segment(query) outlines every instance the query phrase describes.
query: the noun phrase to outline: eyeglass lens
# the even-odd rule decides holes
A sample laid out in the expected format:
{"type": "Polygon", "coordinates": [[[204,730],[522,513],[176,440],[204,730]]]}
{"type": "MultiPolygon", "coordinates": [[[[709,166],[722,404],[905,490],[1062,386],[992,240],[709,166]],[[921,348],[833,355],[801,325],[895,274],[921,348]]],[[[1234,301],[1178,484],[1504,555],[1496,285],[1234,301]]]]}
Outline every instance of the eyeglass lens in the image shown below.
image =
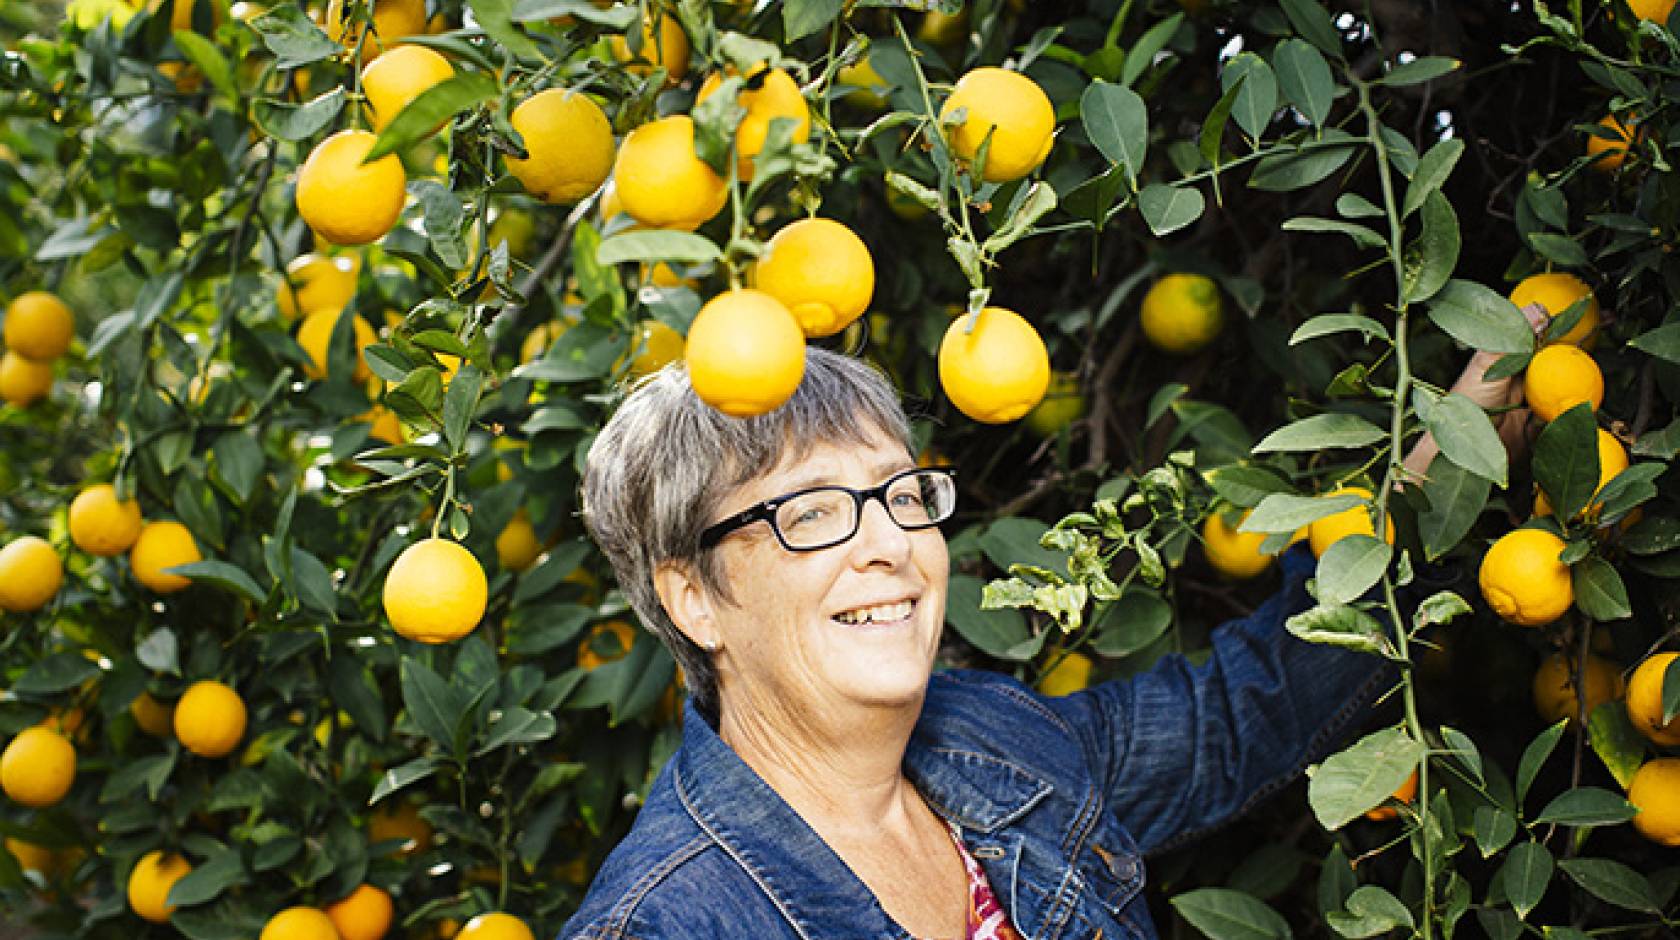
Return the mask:
{"type": "MultiPolygon", "coordinates": [[[[774,521],[784,540],[793,548],[824,546],[851,538],[858,526],[860,502],[849,489],[835,487],[811,490],[791,499],[778,508],[774,521]]],[[[955,485],[947,474],[929,472],[906,474],[889,482],[884,501],[890,517],[904,529],[927,528],[949,517],[955,507],[955,485]]]]}

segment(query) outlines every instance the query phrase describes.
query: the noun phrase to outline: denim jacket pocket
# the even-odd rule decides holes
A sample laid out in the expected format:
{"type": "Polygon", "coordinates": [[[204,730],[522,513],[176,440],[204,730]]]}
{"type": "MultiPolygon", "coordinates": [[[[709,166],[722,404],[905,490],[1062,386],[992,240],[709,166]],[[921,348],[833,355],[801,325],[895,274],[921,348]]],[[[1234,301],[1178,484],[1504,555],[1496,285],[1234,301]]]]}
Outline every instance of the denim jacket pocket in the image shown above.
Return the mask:
{"type": "Polygon", "coordinates": [[[1122,825],[1110,820],[1097,829],[1086,843],[1075,864],[1087,898],[1095,909],[1083,918],[1089,922],[1089,927],[1105,938],[1154,937],[1141,895],[1145,880],[1145,865],[1135,842],[1122,825]],[[1102,920],[1119,928],[1119,932],[1103,931],[1102,920]]]}

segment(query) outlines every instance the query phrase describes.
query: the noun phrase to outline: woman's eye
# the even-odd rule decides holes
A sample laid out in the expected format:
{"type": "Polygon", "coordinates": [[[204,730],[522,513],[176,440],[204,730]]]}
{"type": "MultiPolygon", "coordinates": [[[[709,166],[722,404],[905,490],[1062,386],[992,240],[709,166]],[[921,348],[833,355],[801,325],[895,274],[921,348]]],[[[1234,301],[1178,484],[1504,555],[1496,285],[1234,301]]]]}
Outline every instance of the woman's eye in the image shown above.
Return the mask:
{"type": "Polygon", "coordinates": [[[826,514],[825,509],[813,507],[805,510],[794,516],[790,524],[794,526],[804,525],[814,523],[822,519],[826,514]]]}

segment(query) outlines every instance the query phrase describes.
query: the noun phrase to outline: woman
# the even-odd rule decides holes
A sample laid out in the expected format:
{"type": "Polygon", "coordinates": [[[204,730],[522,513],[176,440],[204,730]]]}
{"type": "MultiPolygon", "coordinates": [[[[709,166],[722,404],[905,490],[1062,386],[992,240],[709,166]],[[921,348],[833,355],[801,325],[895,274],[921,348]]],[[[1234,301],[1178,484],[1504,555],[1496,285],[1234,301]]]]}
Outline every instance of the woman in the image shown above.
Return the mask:
{"type": "Polygon", "coordinates": [[[944,614],[949,560],[938,524],[955,508],[950,472],[916,468],[904,412],[887,381],[863,362],[812,348],[803,382],[789,404],[746,422],[723,416],[698,401],[679,368],[667,369],[632,392],[592,446],[584,484],[585,518],[639,615],[684,666],[690,691],[681,747],[657,778],[632,831],[608,858],[563,938],[1116,938],[1155,936],[1143,899],[1141,854],[1194,838],[1295,778],[1393,679],[1374,658],[1294,640],[1281,629],[1283,618],[1311,604],[1303,587],[1314,561],[1300,549],[1284,557],[1282,590],[1255,613],[1216,632],[1210,659],[1200,667],[1170,656],[1144,676],[1057,698],[1041,697],[1007,676],[973,671],[932,672],[944,614]]]}

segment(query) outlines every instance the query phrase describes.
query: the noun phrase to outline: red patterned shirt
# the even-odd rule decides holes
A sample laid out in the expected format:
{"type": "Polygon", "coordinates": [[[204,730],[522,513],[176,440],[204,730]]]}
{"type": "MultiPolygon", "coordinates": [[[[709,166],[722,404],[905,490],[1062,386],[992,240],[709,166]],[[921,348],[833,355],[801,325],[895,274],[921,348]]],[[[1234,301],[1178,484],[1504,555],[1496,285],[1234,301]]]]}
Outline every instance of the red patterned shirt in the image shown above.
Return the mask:
{"type": "Polygon", "coordinates": [[[982,868],[967,850],[955,825],[947,823],[968,875],[969,899],[965,940],[1023,940],[1010,923],[1008,917],[991,888],[982,868]]]}

